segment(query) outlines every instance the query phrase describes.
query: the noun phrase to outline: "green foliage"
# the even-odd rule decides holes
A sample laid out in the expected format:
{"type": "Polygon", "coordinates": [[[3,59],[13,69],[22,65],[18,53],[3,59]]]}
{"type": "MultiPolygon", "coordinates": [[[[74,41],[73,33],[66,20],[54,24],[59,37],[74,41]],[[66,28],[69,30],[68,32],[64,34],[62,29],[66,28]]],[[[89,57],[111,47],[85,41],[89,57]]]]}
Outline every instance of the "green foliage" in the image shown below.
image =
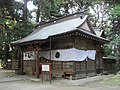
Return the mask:
{"type": "Polygon", "coordinates": [[[93,2],[96,3],[99,1],[100,3],[100,0],[41,0],[39,3],[39,0],[34,0],[33,3],[34,5],[38,7],[37,11],[41,11],[38,13],[40,13],[39,17],[40,16],[42,21],[46,21],[57,18],[63,15],[70,14],[70,10],[71,8],[71,12],[74,13],[80,11],[82,9],[88,10],[89,6],[91,6],[93,2]]]}
{"type": "Polygon", "coordinates": [[[120,60],[120,31],[119,33],[120,27],[119,28],[120,23],[119,20],[120,22],[120,5],[117,5],[113,8],[112,9],[110,12],[109,20],[111,20],[111,25],[108,29],[108,31],[106,28],[107,32],[107,37],[110,41],[111,42],[107,44],[106,43],[105,48],[107,55],[115,58],[118,60],[120,60]]]}
{"type": "Polygon", "coordinates": [[[120,19],[120,5],[117,5],[111,10],[110,15],[110,19],[112,20],[116,20],[120,19]]]}
{"type": "Polygon", "coordinates": [[[120,84],[120,76],[118,75],[116,75],[110,78],[111,79],[104,80],[104,84],[110,85],[113,86],[114,85],[119,86],[120,84]]]}
{"type": "Polygon", "coordinates": [[[7,0],[2,0],[0,4],[0,58],[1,58],[5,60],[8,60],[6,59],[11,58],[10,53],[10,44],[11,42],[22,38],[26,36],[31,33],[33,28],[34,28],[34,24],[30,22],[29,17],[26,23],[22,17],[22,13],[19,13],[19,11],[23,9],[21,9],[22,3],[16,2],[14,0],[10,0],[6,1],[7,0]],[[12,5],[10,6],[7,5],[12,5]],[[19,5],[21,6],[18,6],[19,5]]]}
{"type": "Polygon", "coordinates": [[[60,8],[60,4],[63,2],[59,2],[64,0],[60,0],[56,1],[58,0],[54,0],[48,1],[50,0],[44,0],[41,6],[42,6],[41,11],[41,17],[42,21],[45,21],[56,18],[61,16],[60,11],[59,13],[60,8]]]}

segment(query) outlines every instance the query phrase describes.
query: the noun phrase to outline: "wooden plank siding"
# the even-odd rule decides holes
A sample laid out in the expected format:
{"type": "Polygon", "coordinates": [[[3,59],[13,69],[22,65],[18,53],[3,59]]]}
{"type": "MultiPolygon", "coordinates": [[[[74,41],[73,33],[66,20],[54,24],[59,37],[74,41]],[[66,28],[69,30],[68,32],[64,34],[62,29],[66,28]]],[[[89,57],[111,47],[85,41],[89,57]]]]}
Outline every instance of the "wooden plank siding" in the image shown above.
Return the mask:
{"type": "Polygon", "coordinates": [[[35,71],[35,60],[24,60],[23,65],[23,72],[28,75],[33,75],[35,71]]]}
{"type": "Polygon", "coordinates": [[[76,37],[75,40],[75,48],[77,48],[81,50],[95,50],[95,46],[94,41],[86,39],[87,38],[80,37],[76,37]]]}
{"type": "Polygon", "coordinates": [[[102,62],[103,60],[103,74],[110,74],[108,73],[112,74],[115,74],[116,72],[116,59],[110,58],[103,58],[102,62]]]}

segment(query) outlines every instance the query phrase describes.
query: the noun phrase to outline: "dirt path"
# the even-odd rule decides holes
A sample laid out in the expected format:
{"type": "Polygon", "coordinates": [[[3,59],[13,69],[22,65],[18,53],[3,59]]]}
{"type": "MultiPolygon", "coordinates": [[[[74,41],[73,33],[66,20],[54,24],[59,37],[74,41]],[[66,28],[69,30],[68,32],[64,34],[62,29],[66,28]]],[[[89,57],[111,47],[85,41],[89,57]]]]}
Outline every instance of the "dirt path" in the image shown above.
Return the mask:
{"type": "MultiPolygon", "coordinates": [[[[83,85],[77,85],[72,83],[68,83],[72,81],[68,80],[58,80],[52,81],[52,84],[49,83],[49,81],[45,81],[42,83],[41,81],[37,82],[34,82],[28,79],[28,80],[13,81],[5,82],[0,82],[0,90],[120,90],[120,76],[104,76],[103,80],[98,81],[94,82],[87,83],[83,85]]],[[[0,70],[0,79],[8,79],[6,78],[10,73],[12,71],[7,71],[7,72],[3,70],[0,70]]]]}
{"type": "Polygon", "coordinates": [[[115,86],[103,85],[98,82],[97,83],[87,84],[83,86],[79,86],[60,84],[49,84],[48,82],[42,83],[38,83],[26,81],[27,82],[23,81],[15,81],[17,82],[12,82],[0,83],[0,90],[120,90],[120,86],[115,86]]]}

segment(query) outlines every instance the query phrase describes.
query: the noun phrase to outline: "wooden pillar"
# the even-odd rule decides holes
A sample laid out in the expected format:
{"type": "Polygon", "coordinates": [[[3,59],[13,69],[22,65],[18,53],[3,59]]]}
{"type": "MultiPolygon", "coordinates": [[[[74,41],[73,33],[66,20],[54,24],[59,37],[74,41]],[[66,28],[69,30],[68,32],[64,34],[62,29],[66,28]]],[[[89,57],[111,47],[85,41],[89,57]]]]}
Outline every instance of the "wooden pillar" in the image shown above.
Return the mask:
{"type": "Polygon", "coordinates": [[[100,60],[100,52],[98,52],[98,63],[99,75],[101,73],[101,69],[100,60]]]}
{"type": "Polygon", "coordinates": [[[40,75],[39,70],[39,56],[40,50],[38,48],[35,52],[36,56],[35,54],[36,58],[36,63],[35,61],[36,69],[36,78],[39,78],[39,73],[40,75]]]}
{"type": "Polygon", "coordinates": [[[87,57],[85,60],[86,72],[86,76],[88,76],[88,72],[87,65],[87,57]]]}
{"type": "Polygon", "coordinates": [[[20,52],[20,75],[23,75],[23,53],[21,49],[20,52]]]}
{"type": "Polygon", "coordinates": [[[74,70],[74,78],[76,74],[76,61],[73,62],[74,68],[73,67],[74,70]]]}
{"type": "Polygon", "coordinates": [[[18,74],[20,74],[20,67],[21,57],[20,50],[18,50],[18,74]]]}
{"type": "Polygon", "coordinates": [[[100,57],[99,62],[100,74],[102,73],[102,56],[100,51],[100,57]]]}
{"type": "Polygon", "coordinates": [[[50,56],[49,58],[50,60],[51,65],[51,69],[52,71],[53,61],[51,59],[51,51],[52,47],[51,36],[50,38],[50,42],[49,40],[50,44],[49,46],[50,50],[50,54],[49,52],[50,56]]]}
{"type": "Polygon", "coordinates": [[[96,60],[97,64],[96,63],[98,71],[97,74],[99,74],[101,73],[101,67],[100,62],[101,64],[100,60],[101,62],[101,52],[99,48],[101,46],[96,45],[96,47],[97,59],[96,58],[97,62],[96,60]]]}
{"type": "Polygon", "coordinates": [[[50,46],[49,44],[50,52],[50,63],[51,61],[50,68],[50,85],[51,83],[52,75],[52,71],[53,67],[52,69],[53,65],[53,61],[51,59],[51,50],[52,46],[51,37],[50,38],[50,46]]]}
{"type": "Polygon", "coordinates": [[[51,59],[51,36],[50,39],[50,48],[49,46],[50,50],[50,61],[51,59]]]}
{"type": "Polygon", "coordinates": [[[96,57],[94,63],[95,74],[97,75],[97,71],[96,64],[96,57]]]}
{"type": "Polygon", "coordinates": [[[80,72],[82,70],[81,67],[81,61],[79,61],[80,72]]]}

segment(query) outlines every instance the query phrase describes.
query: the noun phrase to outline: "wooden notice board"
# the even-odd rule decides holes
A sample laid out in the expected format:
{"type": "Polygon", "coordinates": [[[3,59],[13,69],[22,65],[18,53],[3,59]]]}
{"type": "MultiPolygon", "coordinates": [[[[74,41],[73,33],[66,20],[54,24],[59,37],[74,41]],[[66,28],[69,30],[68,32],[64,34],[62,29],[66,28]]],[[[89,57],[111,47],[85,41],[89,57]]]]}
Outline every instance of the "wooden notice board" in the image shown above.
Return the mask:
{"type": "Polygon", "coordinates": [[[44,80],[43,76],[45,72],[48,72],[49,73],[50,85],[51,83],[51,77],[52,79],[51,74],[51,64],[41,64],[41,69],[42,81],[43,83],[43,78],[44,80]]]}

